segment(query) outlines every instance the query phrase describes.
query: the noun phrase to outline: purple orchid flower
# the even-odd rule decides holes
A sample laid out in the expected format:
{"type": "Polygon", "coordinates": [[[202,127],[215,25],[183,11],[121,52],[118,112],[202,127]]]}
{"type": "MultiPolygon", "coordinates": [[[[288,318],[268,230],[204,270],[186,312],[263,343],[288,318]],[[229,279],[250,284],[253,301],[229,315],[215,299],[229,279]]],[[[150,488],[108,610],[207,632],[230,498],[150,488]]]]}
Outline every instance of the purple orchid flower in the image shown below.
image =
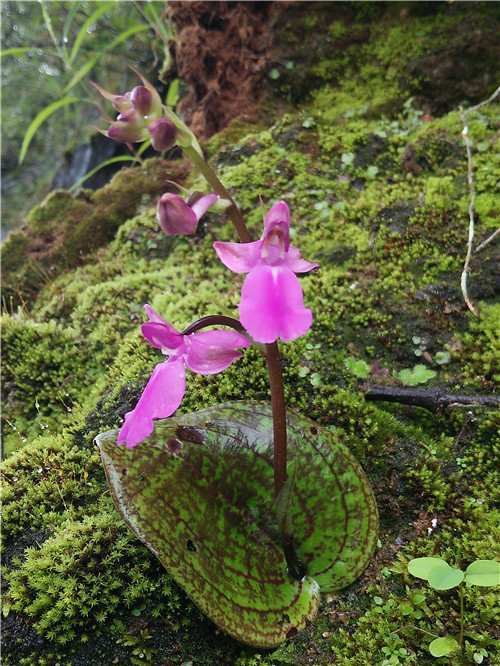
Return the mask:
{"type": "Polygon", "coordinates": [[[245,336],[235,331],[219,330],[203,331],[184,336],[153,310],[148,304],[144,306],[150,320],[142,325],[141,329],[144,336],[152,345],[158,348],[169,358],[165,361],[157,364],[134,410],[125,414],[125,421],[118,435],[117,444],[125,443],[127,448],[132,448],[151,434],[154,428],[153,418],[165,418],[173,414],[180,405],[185,392],[185,368],[203,375],[212,375],[223,371],[235,360],[241,357],[241,352],[236,349],[248,347],[252,344],[245,336]]]}
{"type": "Polygon", "coordinates": [[[191,202],[191,196],[187,203],[177,194],[169,193],[164,193],[158,201],[157,210],[157,215],[160,226],[167,235],[184,234],[193,234],[196,229],[199,220],[203,215],[218,199],[218,195],[213,193],[200,196],[191,202]]]}
{"type": "Polygon", "coordinates": [[[304,307],[302,289],[295,273],[308,272],[319,265],[302,259],[299,249],[290,245],[289,231],[290,225],[290,215],[288,205],[282,200],[272,206],[265,218],[264,232],[260,240],[248,243],[215,242],[214,247],[222,263],[231,270],[238,273],[248,273],[242,289],[239,307],[241,324],[255,341],[265,343],[274,342],[278,337],[286,341],[295,339],[306,333],[312,323],[312,311],[304,307]]]}

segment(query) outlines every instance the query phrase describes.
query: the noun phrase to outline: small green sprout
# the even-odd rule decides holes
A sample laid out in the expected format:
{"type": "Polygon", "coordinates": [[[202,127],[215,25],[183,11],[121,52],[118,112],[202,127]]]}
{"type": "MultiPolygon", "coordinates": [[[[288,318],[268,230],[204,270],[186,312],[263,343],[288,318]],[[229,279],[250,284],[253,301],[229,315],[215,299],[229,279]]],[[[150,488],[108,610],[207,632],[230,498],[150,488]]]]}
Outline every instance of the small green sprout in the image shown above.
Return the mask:
{"type": "Polygon", "coordinates": [[[399,372],[397,376],[402,382],[404,385],[413,386],[425,383],[436,376],[436,372],[428,368],[422,364],[418,364],[412,369],[404,369],[399,372]]]}
{"type": "MultiPolygon", "coordinates": [[[[459,586],[460,594],[460,632],[458,641],[453,636],[437,637],[429,644],[429,651],[435,657],[440,657],[448,655],[458,649],[463,653],[464,621],[464,589],[463,582],[469,586],[500,586],[500,562],[489,560],[477,560],[471,563],[465,571],[452,567],[445,561],[440,558],[430,557],[422,557],[411,560],[408,564],[408,571],[411,575],[426,580],[435,590],[447,590],[459,586]]],[[[482,663],[484,654],[480,650],[474,654],[475,663],[482,663]]]]}
{"type": "Polygon", "coordinates": [[[344,360],[344,364],[348,371],[354,375],[359,378],[368,378],[370,370],[370,366],[367,362],[362,359],[357,360],[353,357],[349,357],[344,360]]]}

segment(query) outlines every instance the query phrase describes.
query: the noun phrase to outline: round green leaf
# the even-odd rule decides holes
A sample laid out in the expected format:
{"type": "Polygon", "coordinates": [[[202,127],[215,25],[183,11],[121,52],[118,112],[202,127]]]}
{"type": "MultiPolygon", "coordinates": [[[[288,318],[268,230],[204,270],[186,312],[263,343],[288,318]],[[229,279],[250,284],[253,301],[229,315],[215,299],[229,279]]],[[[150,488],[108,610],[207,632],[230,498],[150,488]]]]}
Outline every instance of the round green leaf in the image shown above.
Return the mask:
{"type": "Polygon", "coordinates": [[[464,579],[465,574],[461,570],[450,567],[444,560],[441,564],[434,567],[430,571],[427,579],[432,588],[439,590],[446,590],[458,586],[464,579]]]}
{"type": "Polygon", "coordinates": [[[432,641],[429,646],[429,650],[432,656],[439,657],[447,655],[459,648],[459,645],[455,638],[449,636],[438,638],[432,641]]]}
{"type": "Polygon", "coordinates": [[[202,611],[230,635],[245,643],[260,647],[275,647],[315,618],[319,602],[319,589],[330,591],[342,588],[354,581],[367,565],[376,543],[378,523],[377,509],[368,480],[338,435],[291,411],[287,412],[289,463],[296,476],[290,503],[297,554],[308,572],[300,582],[288,576],[276,514],[272,460],[273,435],[271,410],[268,404],[238,402],[220,405],[192,414],[156,421],[153,435],[133,449],[116,446],[117,431],[110,431],[97,437],[112,496],[119,511],[130,528],[155,554],[202,611]]]}
{"type": "Polygon", "coordinates": [[[495,586],[500,585],[500,562],[489,560],[477,560],[468,566],[465,573],[466,575],[466,583],[469,585],[484,586],[495,586]]]}
{"type": "Polygon", "coordinates": [[[408,570],[410,574],[421,579],[428,580],[428,576],[430,572],[434,567],[439,566],[443,563],[447,564],[443,560],[439,558],[429,557],[422,557],[420,558],[416,558],[412,560],[408,564],[408,570]]]}

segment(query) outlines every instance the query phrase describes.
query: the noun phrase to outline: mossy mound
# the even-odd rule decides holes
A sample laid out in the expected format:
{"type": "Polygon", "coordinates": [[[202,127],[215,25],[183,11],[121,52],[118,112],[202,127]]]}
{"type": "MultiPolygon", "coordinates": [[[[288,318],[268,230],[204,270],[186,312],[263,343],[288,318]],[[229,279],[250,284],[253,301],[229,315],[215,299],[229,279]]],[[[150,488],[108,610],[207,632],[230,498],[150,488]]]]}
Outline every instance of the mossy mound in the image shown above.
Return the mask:
{"type": "MultiPolygon", "coordinates": [[[[10,288],[24,294],[19,309],[9,306],[4,323],[5,444],[4,476],[5,664],[32,666],[111,664],[195,665],[352,664],[419,666],[437,663],[428,651],[430,635],[458,634],[459,595],[435,592],[406,573],[410,557],[437,555],[462,568],[475,559],[498,558],[498,513],[492,492],[500,483],[497,461],[500,447],[498,411],[484,408],[448,408],[434,414],[415,407],[367,402],[364,389],[375,382],[398,387],[403,380],[467,393],[494,394],[498,389],[498,239],[473,255],[468,276],[469,294],[480,314],[477,318],[465,307],[460,286],[468,235],[470,196],[460,114],[451,108],[437,118],[424,113],[402,77],[411,59],[435,53],[441,41],[468,22],[485,32],[495,12],[481,4],[445,5],[433,11],[405,4],[405,17],[381,2],[347,5],[356,20],[352,34],[338,15],[323,14],[313,44],[319,49],[321,33],[353,42],[323,57],[316,76],[282,112],[293,78],[285,80],[286,60],[265,111],[273,116],[257,126],[238,121],[213,139],[206,149],[220,176],[236,199],[255,238],[261,233],[263,208],[284,198],[292,211],[293,243],[321,269],[301,278],[307,306],[313,308],[314,324],[307,336],[281,347],[288,405],[342,434],[371,479],[381,514],[380,545],[365,575],[347,590],[324,599],[316,622],[280,649],[265,654],[229,640],[194,607],[147,550],[129,534],[112,507],[93,438],[98,432],[118,426],[137,400],[160,354],[139,335],[145,301],[180,329],[199,316],[236,308],[243,279],[217,264],[212,241],[235,239],[224,217],[208,214],[193,237],[165,237],[156,224],[153,199],[167,176],[185,167],[157,161],[123,174],[89,202],[61,193],[54,195],[55,213],[39,208],[29,216],[40,237],[53,229],[51,218],[77,242],[74,257],[43,284],[38,267],[7,264],[10,288]],[[74,211],[101,206],[101,222],[111,201],[110,226],[82,246],[89,228],[74,211]],[[127,181],[136,183],[126,205],[120,201],[127,181]]],[[[469,115],[469,135],[472,141],[477,246],[498,228],[499,137],[498,102],[492,102],[469,115]]],[[[269,400],[264,362],[253,348],[223,374],[212,377],[190,376],[181,411],[187,412],[232,399],[269,400]]],[[[486,664],[499,662],[498,610],[493,588],[465,589],[465,653],[439,663],[473,663],[475,654],[482,655],[486,664]]],[[[276,29],[293,54],[295,11],[276,29]]],[[[32,240],[26,231],[10,237],[4,248],[21,253],[32,240]]],[[[484,100],[492,91],[487,75],[482,90],[484,100]]]]}
{"type": "Polygon", "coordinates": [[[81,190],[75,195],[62,190],[51,192],[45,200],[28,214],[25,225],[20,229],[11,232],[2,246],[2,301],[12,312],[21,303],[31,308],[38,292],[46,285],[51,285],[55,277],[63,270],[71,270],[88,260],[89,256],[112,239],[123,220],[132,217],[140,206],[154,205],[156,198],[169,188],[167,181],[182,181],[185,174],[185,166],[151,158],[138,169],[123,169],[114,177],[110,184],[97,191],[81,190]]]}

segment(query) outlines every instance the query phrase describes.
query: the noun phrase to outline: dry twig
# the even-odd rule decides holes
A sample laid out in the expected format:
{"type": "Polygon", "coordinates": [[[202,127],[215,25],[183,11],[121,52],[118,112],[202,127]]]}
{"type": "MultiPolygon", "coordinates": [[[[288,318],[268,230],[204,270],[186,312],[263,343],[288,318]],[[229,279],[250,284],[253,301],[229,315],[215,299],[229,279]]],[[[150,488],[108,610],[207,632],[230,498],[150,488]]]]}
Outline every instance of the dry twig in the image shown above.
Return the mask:
{"type": "MultiPolygon", "coordinates": [[[[459,107],[459,111],[463,126],[462,135],[464,138],[467,155],[467,177],[470,195],[470,201],[468,210],[469,214],[469,225],[467,251],[461,278],[461,286],[464,299],[467,306],[474,315],[478,316],[475,308],[468,295],[467,286],[467,278],[469,265],[472,252],[472,246],[474,238],[474,215],[475,193],[472,165],[472,154],[467,121],[467,116],[480,108],[495,99],[500,92],[499,86],[488,99],[464,111],[463,107],[459,107]]],[[[483,242],[476,251],[483,247],[494,238],[496,231],[490,238],[483,242]]]]}

